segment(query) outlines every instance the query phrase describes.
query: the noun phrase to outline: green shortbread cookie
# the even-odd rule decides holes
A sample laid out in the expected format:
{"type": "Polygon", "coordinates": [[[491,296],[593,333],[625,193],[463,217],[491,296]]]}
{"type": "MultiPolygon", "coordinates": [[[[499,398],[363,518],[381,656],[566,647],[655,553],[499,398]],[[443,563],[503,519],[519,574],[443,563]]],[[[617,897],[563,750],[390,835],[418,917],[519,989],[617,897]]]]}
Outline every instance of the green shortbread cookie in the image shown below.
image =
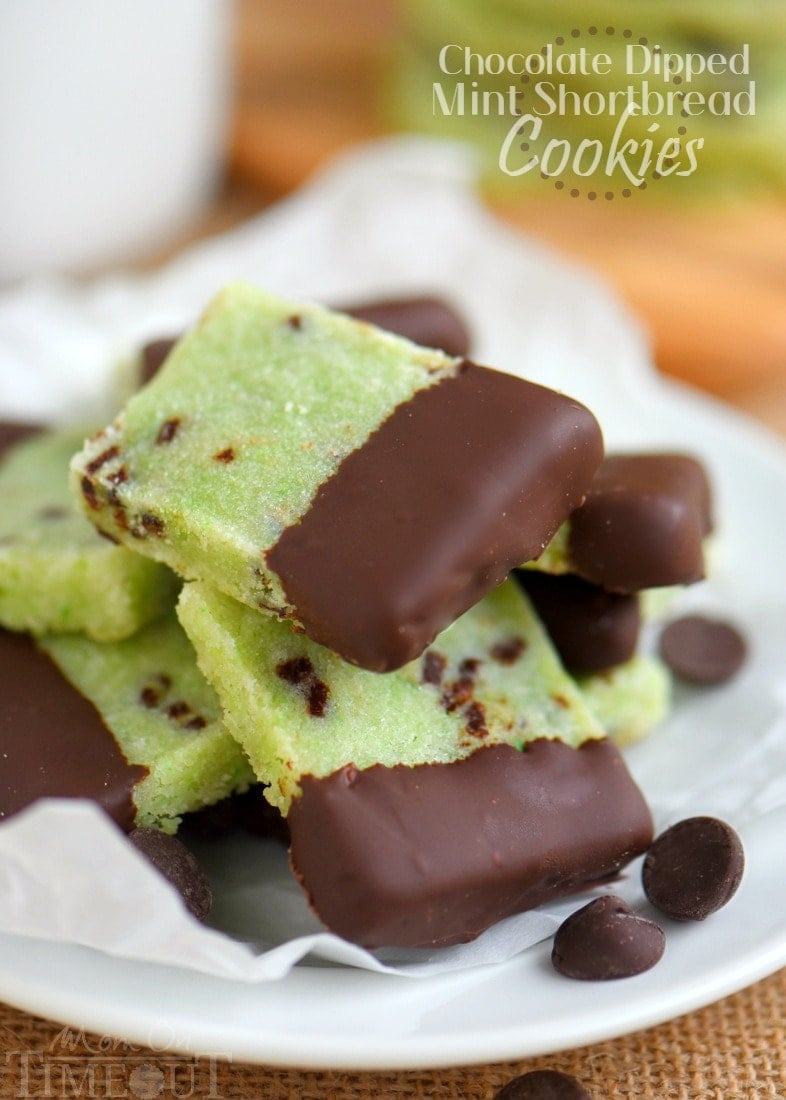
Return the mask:
{"type": "Polygon", "coordinates": [[[665,665],[656,656],[639,654],[628,661],[601,673],[576,676],[576,681],[587,705],[609,737],[622,747],[645,738],[669,714],[671,694],[671,677],[665,665]]]}
{"type": "Polygon", "coordinates": [[[435,635],[485,594],[518,562],[537,555],[583,496],[602,455],[598,424],[587,409],[569,398],[523,380],[429,350],[343,314],[315,306],[288,302],[241,283],[219,293],[196,327],[175,345],[160,371],[129,402],[115,421],[88,443],[72,464],[72,487],[89,518],[104,532],[188,578],[205,581],[250,607],[285,616],[314,639],[357,665],[383,673],[418,656],[435,635]]]}
{"type": "Polygon", "coordinates": [[[387,675],[356,668],[269,616],[265,618],[200,581],[185,585],[178,605],[180,618],[197,651],[200,666],[219,693],[227,726],[242,744],[258,778],[269,784],[264,795],[285,814],[290,834],[290,863],[314,911],[330,930],[367,947],[447,945],[472,939],[495,921],[613,874],[652,843],[652,817],[622,758],[588,708],[580,690],[563,669],[549,639],[516,581],[508,580],[451,624],[418,659],[387,675]]]}
{"type": "Polygon", "coordinates": [[[285,527],[299,520],[319,486],[349,452],[359,447],[393,406],[452,371],[454,360],[317,307],[297,306],[238,283],[218,295],[194,331],[177,344],[164,369],[130,401],[116,421],[87,444],[74,461],[74,489],[88,516],[103,530],[148,557],[164,561],[185,577],[204,579],[252,607],[287,608],[287,600],[277,575],[265,565],[264,555],[285,527]],[[364,385],[359,385],[359,364],[365,367],[364,385]]]}
{"type": "Polygon", "coordinates": [[[563,669],[544,630],[517,585],[509,580],[446,629],[420,659],[384,676],[354,667],[274,618],[259,615],[204,583],[186,584],[181,594],[177,612],[197,651],[198,664],[221,698],[226,725],[244,748],[259,779],[271,785],[266,796],[286,814],[304,775],[327,776],[351,762],[360,770],[379,764],[389,766],[456,761],[482,746],[505,743],[518,747],[535,738],[557,738],[573,747],[604,735],[573,681],[563,669]]]}
{"type": "Polygon", "coordinates": [[[0,624],[8,629],[42,632],[83,631],[95,638],[108,641],[126,637],[173,605],[178,580],[168,569],[102,537],[83,515],[68,488],[68,467],[71,456],[83,444],[84,432],[72,429],[40,433],[9,448],[0,467],[0,624]]]}
{"type": "Polygon", "coordinates": [[[153,826],[174,833],[183,814],[214,803],[236,791],[244,791],[255,778],[239,746],[224,725],[217,695],[198,669],[192,648],[173,611],[126,640],[103,644],[78,634],[50,635],[39,639],[39,644],[79,692],[93,703],[129,765],[141,765],[149,773],[134,785],[135,826],[153,826]]]}

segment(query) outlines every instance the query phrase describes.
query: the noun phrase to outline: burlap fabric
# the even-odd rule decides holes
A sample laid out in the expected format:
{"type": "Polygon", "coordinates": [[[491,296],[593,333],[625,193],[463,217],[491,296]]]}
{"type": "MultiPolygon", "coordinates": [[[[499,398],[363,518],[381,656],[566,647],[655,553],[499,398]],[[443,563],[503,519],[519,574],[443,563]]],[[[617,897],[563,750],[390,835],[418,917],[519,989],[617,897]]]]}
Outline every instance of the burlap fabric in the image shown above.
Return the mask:
{"type": "Polygon", "coordinates": [[[537,1059],[476,1067],[424,1071],[367,1073],[294,1071],[199,1059],[113,1044],[107,1036],[81,1034],[0,1005],[0,1077],[3,1099],[31,1097],[132,1100],[203,1100],[431,1100],[492,1100],[497,1090],[514,1076],[534,1068],[556,1068],[580,1078],[595,1100],[650,1098],[668,1100],[786,1100],[786,969],[752,987],[681,1019],[613,1041],[537,1059]]]}

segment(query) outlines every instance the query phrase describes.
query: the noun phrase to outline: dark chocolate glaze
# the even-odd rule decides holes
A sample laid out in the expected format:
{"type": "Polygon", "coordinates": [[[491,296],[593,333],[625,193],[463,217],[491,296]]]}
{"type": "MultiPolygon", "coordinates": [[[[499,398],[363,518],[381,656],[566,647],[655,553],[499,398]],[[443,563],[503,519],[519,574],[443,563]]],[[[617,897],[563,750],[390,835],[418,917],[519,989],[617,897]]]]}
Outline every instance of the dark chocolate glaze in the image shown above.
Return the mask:
{"type": "Polygon", "coordinates": [[[696,582],[704,577],[703,540],[712,527],[710,486],[704,468],[694,457],[678,454],[632,454],[607,456],[596,474],[583,505],[571,516],[568,549],[572,571],[594,583],[615,592],[635,592],[646,588],[696,582]]]}
{"type": "Polygon", "coordinates": [[[336,307],[355,318],[406,338],[420,345],[441,350],[450,356],[465,357],[470,351],[470,336],[466,324],[457,312],[443,300],[430,296],[414,297],[366,302],[347,307],[336,307]]]}
{"type": "Polygon", "coordinates": [[[348,455],[319,490],[300,522],[286,529],[266,556],[307,634],[353,663],[375,671],[390,671],[417,657],[437,634],[499,583],[514,566],[539,555],[562,522],[581,501],[602,456],[602,438],[596,420],[583,405],[543,387],[465,361],[458,372],[400,404],[363,445],[348,455]]]}
{"type": "Polygon", "coordinates": [[[515,578],[527,594],[566,667],[575,672],[595,672],[614,667],[632,658],[635,652],[640,629],[641,618],[637,595],[612,593],[572,575],[553,575],[522,569],[514,572],[515,578]]]}
{"type": "Polygon", "coordinates": [[[471,940],[498,919],[530,908],[612,874],[648,847],[652,839],[651,815],[617,748],[607,739],[587,741],[577,750],[559,741],[541,739],[528,744],[524,752],[507,745],[486,746],[458,763],[386,767],[379,765],[360,771],[349,765],[325,778],[303,777],[301,796],[293,802],[288,817],[291,835],[291,862],[316,912],[327,927],[347,939],[369,947],[444,945],[471,940]]]}
{"type": "Polygon", "coordinates": [[[0,630],[0,668],[2,672],[0,709],[0,821],[5,819],[42,797],[77,797],[95,800],[126,832],[134,827],[133,788],[149,773],[146,768],[128,764],[94,706],[67,681],[50,658],[39,650],[28,636],[0,630]]]}
{"type": "Polygon", "coordinates": [[[24,439],[32,436],[43,430],[41,426],[32,423],[0,421],[0,457],[2,457],[3,453],[16,443],[24,439]]]}
{"type": "Polygon", "coordinates": [[[159,371],[169,353],[177,342],[180,337],[161,337],[146,343],[140,350],[140,386],[144,385],[152,379],[159,371]]]}

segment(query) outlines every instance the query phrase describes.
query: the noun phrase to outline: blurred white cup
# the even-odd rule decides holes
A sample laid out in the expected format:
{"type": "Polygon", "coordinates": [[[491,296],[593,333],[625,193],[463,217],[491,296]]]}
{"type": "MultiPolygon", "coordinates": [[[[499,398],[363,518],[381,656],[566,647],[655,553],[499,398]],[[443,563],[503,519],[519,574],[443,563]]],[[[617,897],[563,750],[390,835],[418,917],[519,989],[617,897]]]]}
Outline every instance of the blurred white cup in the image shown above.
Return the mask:
{"type": "Polygon", "coordinates": [[[187,226],[213,192],[221,170],[229,103],[232,3],[228,0],[0,0],[0,279],[8,280],[43,271],[78,270],[130,259],[165,245],[187,226]]]}

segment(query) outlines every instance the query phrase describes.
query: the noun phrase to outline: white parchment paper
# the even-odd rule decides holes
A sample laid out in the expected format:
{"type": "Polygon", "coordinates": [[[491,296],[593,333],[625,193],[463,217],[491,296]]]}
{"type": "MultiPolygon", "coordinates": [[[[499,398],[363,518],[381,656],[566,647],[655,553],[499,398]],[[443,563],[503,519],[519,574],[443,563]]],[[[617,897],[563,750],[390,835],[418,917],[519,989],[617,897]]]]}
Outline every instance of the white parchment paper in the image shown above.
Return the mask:
{"type": "MultiPolygon", "coordinates": [[[[472,326],[475,359],[569,392],[589,404],[601,421],[609,449],[667,447],[691,450],[708,463],[718,498],[719,535],[713,577],[682,595],[677,611],[695,607],[731,618],[745,629],[752,643],[751,660],[733,683],[711,690],[677,689],[673,716],[648,741],[628,751],[628,761],[652,805],[658,827],[696,812],[722,815],[745,834],[749,826],[786,831],[786,586],[786,456],[777,441],[716,403],[659,380],[652,370],[647,342],[637,323],[598,279],[494,220],[474,196],[474,161],[463,147],[414,138],[380,141],[344,156],[295,196],[232,232],[195,246],[155,275],[109,277],[87,286],[59,279],[31,282],[0,294],[0,415],[60,422],[100,420],[114,413],[115,363],[126,351],[145,339],[177,332],[190,323],[224,282],[243,277],[284,295],[344,303],[396,294],[432,292],[454,302],[472,326]]],[[[436,951],[364,951],[320,930],[289,873],[284,850],[273,842],[236,836],[197,847],[215,890],[210,928],[191,920],[172,891],[91,804],[53,800],[33,807],[0,827],[0,932],[84,944],[121,957],[163,962],[245,982],[279,979],[300,961],[349,965],[413,976],[504,960],[550,935],[578,902],[575,898],[505,920],[468,945],[436,951]]],[[[612,889],[641,905],[636,864],[612,889]]]]}

